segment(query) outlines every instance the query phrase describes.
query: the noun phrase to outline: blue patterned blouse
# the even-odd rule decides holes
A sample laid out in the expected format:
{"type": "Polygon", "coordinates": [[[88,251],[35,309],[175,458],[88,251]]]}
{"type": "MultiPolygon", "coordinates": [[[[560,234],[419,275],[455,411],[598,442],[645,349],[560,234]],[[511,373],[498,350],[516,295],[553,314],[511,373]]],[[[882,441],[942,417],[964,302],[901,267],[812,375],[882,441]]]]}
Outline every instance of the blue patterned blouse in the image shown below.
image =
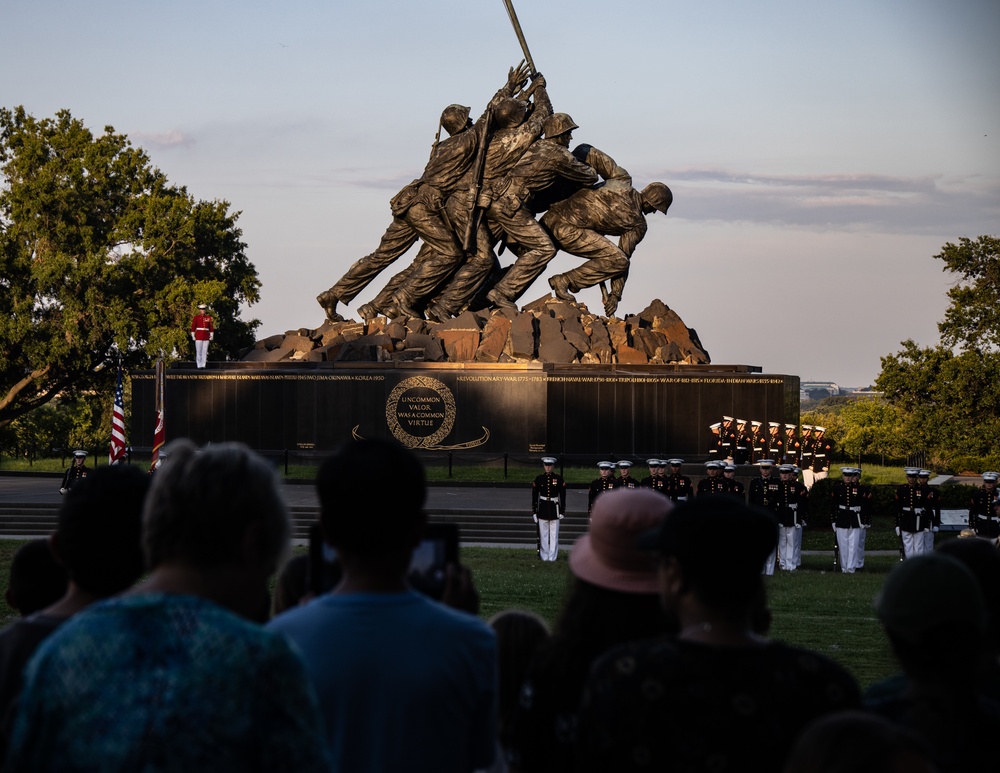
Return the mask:
{"type": "Polygon", "coordinates": [[[317,703],[300,659],[281,634],[267,631],[208,600],[192,596],[151,594],[126,596],[97,604],[73,618],[43,644],[29,665],[8,754],[6,770],[242,771],[327,770],[327,760],[317,703]]]}

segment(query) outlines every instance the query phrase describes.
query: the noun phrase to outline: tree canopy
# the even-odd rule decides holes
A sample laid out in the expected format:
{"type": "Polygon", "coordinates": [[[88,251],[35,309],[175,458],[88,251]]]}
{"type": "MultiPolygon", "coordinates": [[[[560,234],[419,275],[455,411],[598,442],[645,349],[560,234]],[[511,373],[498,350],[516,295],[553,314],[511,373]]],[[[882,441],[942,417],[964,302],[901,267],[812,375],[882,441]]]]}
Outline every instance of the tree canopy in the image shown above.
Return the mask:
{"type": "Polygon", "coordinates": [[[159,351],[186,353],[190,321],[198,303],[209,303],[216,321],[213,355],[231,358],[253,343],[258,320],[239,320],[240,304],[258,301],[260,284],[254,267],[247,258],[236,211],[225,201],[200,201],[170,183],[143,152],[109,126],[98,136],[66,110],[39,121],[20,108],[0,111],[0,427],[58,396],[108,386],[120,358],[126,368],[148,367],[159,351]]]}
{"type": "Polygon", "coordinates": [[[992,236],[981,236],[975,240],[961,238],[958,245],[947,243],[935,258],[945,262],[944,270],[960,276],[958,283],[946,293],[951,302],[939,327],[943,345],[976,352],[1000,352],[1000,239],[992,236]]]}
{"type": "Polygon", "coordinates": [[[962,238],[958,246],[948,243],[936,258],[945,261],[946,269],[958,275],[960,280],[948,293],[951,302],[939,327],[943,341],[935,347],[921,347],[911,340],[902,342],[903,350],[881,358],[882,370],[875,384],[889,405],[899,410],[902,418],[901,435],[911,450],[925,450],[942,463],[961,457],[980,457],[987,465],[998,454],[997,441],[1000,436],[1000,299],[1000,240],[991,236],[982,236],[975,240],[962,238]]]}

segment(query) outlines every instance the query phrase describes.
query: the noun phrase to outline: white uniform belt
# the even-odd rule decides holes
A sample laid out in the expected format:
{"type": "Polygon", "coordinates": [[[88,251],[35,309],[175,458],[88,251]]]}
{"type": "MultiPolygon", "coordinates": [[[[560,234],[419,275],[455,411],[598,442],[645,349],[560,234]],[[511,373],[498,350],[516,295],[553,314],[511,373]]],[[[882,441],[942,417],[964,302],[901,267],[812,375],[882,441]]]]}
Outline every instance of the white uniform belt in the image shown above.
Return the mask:
{"type": "Polygon", "coordinates": [[[842,510],[846,510],[854,512],[860,512],[861,508],[860,506],[853,506],[841,505],[838,507],[842,510]]]}
{"type": "Polygon", "coordinates": [[[540,496],[539,497],[540,500],[545,501],[558,502],[560,498],[556,497],[552,497],[540,496]]]}
{"type": "Polygon", "coordinates": [[[196,331],[207,331],[210,329],[206,327],[198,327],[197,326],[196,331]]]}

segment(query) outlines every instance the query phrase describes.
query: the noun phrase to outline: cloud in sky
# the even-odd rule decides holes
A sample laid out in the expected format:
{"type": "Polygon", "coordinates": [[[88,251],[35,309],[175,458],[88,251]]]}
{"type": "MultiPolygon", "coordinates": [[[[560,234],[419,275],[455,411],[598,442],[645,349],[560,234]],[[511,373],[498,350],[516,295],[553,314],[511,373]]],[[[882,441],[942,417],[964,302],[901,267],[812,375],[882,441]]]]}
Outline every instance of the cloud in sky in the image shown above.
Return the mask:
{"type": "Polygon", "coordinates": [[[136,144],[147,148],[160,150],[179,147],[188,147],[193,145],[195,141],[193,137],[189,136],[176,128],[165,132],[135,132],[130,135],[136,144]]]}
{"type": "Polygon", "coordinates": [[[889,233],[906,232],[938,233],[942,230],[984,233],[995,227],[997,214],[1000,210],[1000,180],[982,176],[891,176],[872,174],[836,175],[772,175],[714,168],[690,168],[679,170],[666,170],[656,176],[671,183],[677,204],[671,211],[672,216],[698,221],[748,222],[815,229],[846,229],[889,233]]]}

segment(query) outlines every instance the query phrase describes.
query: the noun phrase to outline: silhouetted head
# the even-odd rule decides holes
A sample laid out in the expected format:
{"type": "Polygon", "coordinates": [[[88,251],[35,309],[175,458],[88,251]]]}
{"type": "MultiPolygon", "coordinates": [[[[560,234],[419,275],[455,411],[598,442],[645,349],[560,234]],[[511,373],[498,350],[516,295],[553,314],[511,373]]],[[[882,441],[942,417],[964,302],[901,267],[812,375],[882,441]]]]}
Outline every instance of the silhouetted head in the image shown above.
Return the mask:
{"type": "Polygon", "coordinates": [[[412,452],[395,442],[379,440],[359,440],[345,443],[323,462],[317,476],[316,484],[321,510],[320,519],[325,539],[330,545],[363,554],[378,553],[390,548],[414,546],[419,539],[425,522],[423,510],[426,494],[425,474],[420,462],[412,452]],[[344,478],[348,470],[350,475],[349,486],[344,478]],[[385,471],[391,469],[391,480],[385,471]]]}

